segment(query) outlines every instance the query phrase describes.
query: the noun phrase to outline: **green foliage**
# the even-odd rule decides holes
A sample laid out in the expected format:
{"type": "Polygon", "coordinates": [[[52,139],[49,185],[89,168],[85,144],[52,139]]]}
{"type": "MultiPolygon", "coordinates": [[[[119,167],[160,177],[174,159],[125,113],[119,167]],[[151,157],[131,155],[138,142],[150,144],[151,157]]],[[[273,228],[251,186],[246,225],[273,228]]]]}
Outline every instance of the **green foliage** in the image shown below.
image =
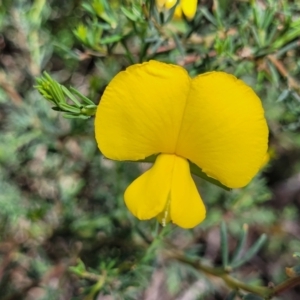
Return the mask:
{"type": "Polygon", "coordinates": [[[71,87],[70,90],[63,86],[59,84],[54,80],[52,79],[50,75],[45,72],[43,77],[36,79],[38,84],[35,88],[37,89],[44,98],[55,105],[52,109],[58,111],[66,112],[63,117],[71,119],[74,118],[86,119],[95,114],[96,109],[96,105],[89,99],[83,95],[75,89],[71,87]],[[66,100],[66,96],[71,102],[75,103],[72,105],[68,104],[66,100]],[[78,100],[81,99],[82,103],[78,100]]]}
{"type": "Polygon", "coordinates": [[[156,299],[274,299],[297,299],[300,287],[294,287],[299,281],[299,202],[300,142],[299,79],[300,71],[299,50],[300,6],[298,1],[231,1],[227,0],[199,1],[196,15],[193,20],[173,20],[174,9],[159,11],[155,5],[155,1],[125,0],[60,1],[54,0],[13,1],[3,0],[0,6],[0,131],[0,298],[5,300],[96,299],[148,299],[157,295],[156,299]],[[93,128],[93,115],[105,87],[116,74],[131,64],[146,61],[153,59],[183,65],[191,76],[213,70],[222,70],[234,74],[252,86],[263,101],[270,130],[270,161],[246,188],[229,191],[204,180],[205,174],[199,169],[194,169],[195,179],[206,205],[208,213],[204,223],[192,230],[185,231],[170,224],[163,228],[154,220],[142,222],[134,218],[125,207],[123,199],[124,190],[144,169],[144,164],[113,162],[102,157],[95,142],[93,128]]]}

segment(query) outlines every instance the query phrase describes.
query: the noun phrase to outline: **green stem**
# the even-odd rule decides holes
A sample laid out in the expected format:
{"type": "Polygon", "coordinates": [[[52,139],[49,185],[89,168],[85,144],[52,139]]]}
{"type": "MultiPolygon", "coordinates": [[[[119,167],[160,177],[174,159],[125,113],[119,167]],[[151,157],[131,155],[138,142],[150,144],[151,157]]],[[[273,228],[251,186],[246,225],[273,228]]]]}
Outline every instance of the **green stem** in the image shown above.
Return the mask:
{"type": "MultiPolygon", "coordinates": [[[[105,283],[106,279],[106,273],[105,273],[101,276],[97,275],[97,281],[95,285],[92,288],[89,293],[84,299],[85,300],[93,300],[95,295],[101,290],[105,283]]],[[[82,277],[85,278],[90,279],[90,275],[94,275],[96,274],[90,274],[92,273],[85,272],[82,277]]],[[[95,278],[91,279],[94,280],[95,278]]],[[[91,276],[93,277],[95,276],[91,276]]]]}
{"type": "Polygon", "coordinates": [[[245,283],[238,280],[227,274],[223,274],[225,275],[218,276],[223,279],[226,284],[234,289],[241,289],[245,291],[259,295],[265,298],[265,297],[269,297],[270,293],[270,289],[266,287],[255,286],[246,284],[245,283]]]}
{"type": "Polygon", "coordinates": [[[272,288],[272,294],[270,295],[274,296],[278,295],[291,288],[295,286],[300,284],[300,275],[292,278],[289,278],[284,281],[276,286],[272,288]]]}
{"type": "Polygon", "coordinates": [[[102,282],[105,278],[107,276],[101,275],[100,275],[92,273],[86,271],[84,272],[79,275],[81,278],[96,282],[102,282]]]}
{"type": "Polygon", "coordinates": [[[174,251],[166,251],[165,253],[168,258],[173,259],[188,264],[196,269],[205,273],[209,275],[215,276],[221,278],[227,285],[233,289],[240,289],[248,292],[253,293],[262,297],[265,299],[272,299],[272,297],[276,296],[293,287],[300,284],[300,275],[296,277],[289,278],[276,286],[270,287],[255,286],[247,284],[241,281],[230,276],[227,271],[222,268],[217,268],[204,265],[198,260],[194,260],[186,257],[182,254],[174,251]]]}

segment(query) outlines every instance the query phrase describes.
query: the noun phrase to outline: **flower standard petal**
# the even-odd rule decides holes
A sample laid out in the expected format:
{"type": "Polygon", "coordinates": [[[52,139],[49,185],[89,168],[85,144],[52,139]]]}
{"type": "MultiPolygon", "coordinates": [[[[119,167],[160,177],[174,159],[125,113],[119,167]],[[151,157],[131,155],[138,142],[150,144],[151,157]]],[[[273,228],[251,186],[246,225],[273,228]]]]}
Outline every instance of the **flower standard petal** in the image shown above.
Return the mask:
{"type": "Polygon", "coordinates": [[[124,197],[126,205],[133,215],[142,220],[146,220],[155,217],[162,212],[166,206],[168,200],[171,187],[172,178],[175,156],[173,155],[160,154],[157,158],[153,166],[147,171],[139,177],[126,189],[124,197]]]}
{"type": "Polygon", "coordinates": [[[267,150],[268,130],[262,106],[260,100],[251,88],[233,76],[222,72],[211,72],[198,76],[193,79],[191,88],[186,107],[178,140],[176,152],[179,155],[187,158],[199,166],[208,175],[218,180],[227,186],[233,188],[245,186],[259,170],[267,150]]]}
{"type": "Polygon", "coordinates": [[[180,127],[180,123],[190,85],[191,80],[187,73],[183,68],[154,61],[131,66],[125,71],[118,73],[107,87],[101,99],[100,105],[98,105],[95,122],[95,133],[99,148],[106,157],[116,160],[135,160],[142,159],[150,155],[161,152],[166,153],[174,153],[176,142],[180,127]]]}
{"type": "Polygon", "coordinates": [[[170,216],[172,221],[177,225],[183,228],[190,228],[194,227],[200,223],[205,219],[206,211],[205,207],[199,194],[195,184],[191,176],[188,162],[186,159],[176,156],[174,166],[172,180],[170,199],[170,216]]]}

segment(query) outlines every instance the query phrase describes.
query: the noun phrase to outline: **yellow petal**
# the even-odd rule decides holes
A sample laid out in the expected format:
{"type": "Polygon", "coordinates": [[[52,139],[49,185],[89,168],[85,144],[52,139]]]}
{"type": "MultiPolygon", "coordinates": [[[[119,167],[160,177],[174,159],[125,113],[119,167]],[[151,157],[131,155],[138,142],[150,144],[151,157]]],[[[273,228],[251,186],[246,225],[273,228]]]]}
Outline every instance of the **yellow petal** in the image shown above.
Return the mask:
{"type": "Polygon", "coordinates": [[[197,4],[198,0],[181,0],[180,3],[181,8],[184,14],[187,18],[188,19],[193,19],[196,13],[197,8],[197,4]]]}
{"type": "Polygon", "coordinates": [[[175,155],[164,154],[160,154],[157,158],[155,163],[152,168],[136,179],[127,189],[124,196],[127,207],[136,217],[142,220],[150,219],[157,216],[162,224],[164,224],[171,220],[180,227],[187,228],[193,228],[205,219],[205,208],[190,173],[188,161],[175,155]]]}
{"type": "Polygon", "coordinates": [[[180,20],[182,17],[182,10],[180,6],[181,5],[177,5],[174,12],[173,18],[176,20],[180,20]]]}
{"type": "Polygon", "coordinates": [[[168,155],[160,154],[157,158],[153,166],[147,171],[139,177],[126,189],[124,197],[126,205],[133,215],[142,220],[150,219],[156,216],[163,211],[166,206],[171,187],[172,176],[172,172],[174,165],[175,155],[168,155]]]}
{"type": "Polygon", "coordinates": [[[198,76],[192,80],[191,90],[188,98],[177,145],[176,154],[187,158],[196,164],[209,176],[218,180],[228,187],[235,188],[246,186],[260,168],[267,151],[268,130],[261,102],[251,88],[233,76],[222,72],[211,72],[198,76]]]}
{"type": "Polygon", "coordinates": [[[142,159],[150,155],[161,152],[166,153],[174,153],[175,148],[186,100],[190,86],[191,79],[183,68],[176,66],[154,61],[151,61],[146,63],[134,65],[116,75],[107,87],[102,97],[97,109],[95,121],[95,132],[98,145],[103,154],[110,159],[121,160],[135,160],[142,159]]]}
{"type": "Polygon", "coordinates": [[[269,163],[270,159],[271,158],[270,153],[267,152],[264,157],[260,167],[262,169],[269,163]]]}
{"type": "Polygon", "coordinates": [[[206,211],[205,207],[199,194],[195,184],[191,176],[188,162],[187,160],[177,156],[175,156],[176,158],[173,171],[171,190],[170,199],[170,216],[172,221],[177,225],[183,228],[190,228],[194,227],[200,223],[205,219],[206,211]]]}

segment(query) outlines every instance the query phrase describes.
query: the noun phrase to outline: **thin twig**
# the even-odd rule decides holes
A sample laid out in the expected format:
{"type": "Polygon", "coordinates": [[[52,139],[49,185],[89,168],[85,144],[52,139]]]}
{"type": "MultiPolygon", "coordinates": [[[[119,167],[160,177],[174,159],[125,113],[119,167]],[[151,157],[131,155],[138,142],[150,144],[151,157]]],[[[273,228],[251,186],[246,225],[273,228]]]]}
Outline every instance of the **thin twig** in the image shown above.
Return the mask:
{"type": "Polygon", "coordinates": [[[276,286],[269,287],[255,286],[247,284],[241,281],[236,279],[227,273],[225,269],[213,267],[203,265],[199,260],[193,260],[186,257],[181,253],[173,251],[169,251],[165,253],[167,258],[176,260],[182,262],[191,266],[198,270],[207,274],[221,278],[228,286],[234,289],[240,289],[252,293],[256,294],[266,299],[272,299],[272,297],[276,296],[293,287],[300,284],[300,276],[295,277],[293,278],[289,278],[284,281],[276,286]]]}

